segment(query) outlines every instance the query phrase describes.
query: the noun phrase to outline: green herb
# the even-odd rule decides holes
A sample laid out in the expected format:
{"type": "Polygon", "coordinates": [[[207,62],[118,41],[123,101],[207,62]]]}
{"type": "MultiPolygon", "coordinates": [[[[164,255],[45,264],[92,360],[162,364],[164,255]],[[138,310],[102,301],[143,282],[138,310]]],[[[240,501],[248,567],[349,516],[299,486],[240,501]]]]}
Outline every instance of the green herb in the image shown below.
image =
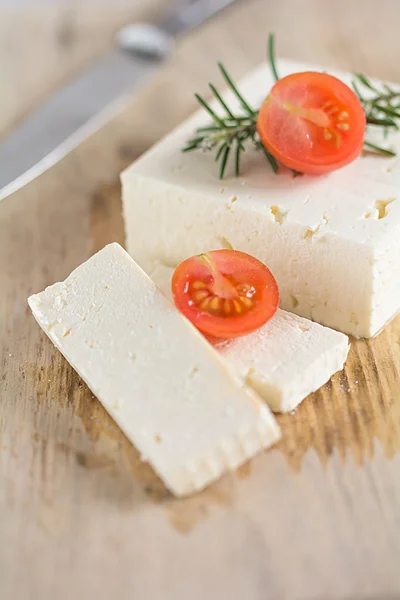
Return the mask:
{"type": "MultiPolygon", "coordinates": [[[[235,174],[239,176],[241,153],[246,149],[244,143],[250,141],[257,150],[262,146],[259,141],[256,126],[258,111],[253,109],[241,94],[223,65],[219,62],[218,66],[225,81],[240,104],[243,111],[239,114],[234,114],[213,84],[209,84],[210,89],[219,106],[218,114],[200,95],[196,94],[195,97],[208,113],[213,120],[213,124],[207,127],[201,127],[196,130],[195,137],[189,140],[183,151],[201,150],[205,151],[212,150],[216,151],[215,161],[219,163],[220,179],[224,177],[231,151],[234,155],[235,174]]],[[[264,149],[267,157],[274,169],[278,170],[276,160],[264,149]]]]}
{"type": "Polygon", "coordinates": [[[279,81],[279,76],[277,71],[275,57],[275,43],[274,36],[273,34],[269,34],[268,43],[268,53],[269,61],[273,76],[274,76],[275,81],[279,81]]]}
{"type": "Polygon", "coordinates": [[[383,148],[377,145],[367,141],[364,141],[364,146],[369,150],[386,155],[387,156],[392,156],[390,157],[397,156],[395,152],[389,149],[383,148]]]}
{"type": "MultiPolygon", "coordinates": [[[[365,76],[359,73],[355,73],[352,83],[353,89],[363,106],[366,116],[367,124],[384,128],[384,135],[391,129],[399,130],[400,108],[400,90],[395,90],[383,83],[380,89],[375,85],[365,76]]],[[[388,156],[395,156],[395,152],[370,142],[366,140],[363,145],[369,150],[388,156]]]]}
{"type": "MultiPolygon", "coordinates": [[[[257,133],[257,123],[258,109],[254,109],[245,99],[221,62],[217,64],[225,82],[239,103],[241,108],[240,112],[231,109],[213,84],[208,84],[218,108],[214,110],[208,102],[198,94],[194,94],[197,100],[208,113],[212,120],[210,125],[197,128],[194,137],[188,140],[183,152],[198,150],[215,152],[215,159],[219,166],[219,177],[224,178],[231,154],[233,158],[235,175],[239,176],[241,155],[246,149],[250,145],[257,150],[263,152],[273,171],[277,174],[279,167],[277,160],[262,144],[257,133]]],[[[399,129],[400,111],[400,90],[395,90],[384,84],[379,88],[372,84],[370,80],[362,74],[356,73],[352,82],[352,86],[364,108],[368,125],[383,127],[385,136],[390,129],[399,129]]],[[[274,35],[270,34],[268,40],[268,58],[273,77],[277,81],[279,77],[276,65],[274,35]]],[[[368,150],[388,156],[394,156],[395,152],[367,141],[363,144],[368,150]]],[[[296,171],[292,171],[294,177],[302,174],[296,171]]]]}

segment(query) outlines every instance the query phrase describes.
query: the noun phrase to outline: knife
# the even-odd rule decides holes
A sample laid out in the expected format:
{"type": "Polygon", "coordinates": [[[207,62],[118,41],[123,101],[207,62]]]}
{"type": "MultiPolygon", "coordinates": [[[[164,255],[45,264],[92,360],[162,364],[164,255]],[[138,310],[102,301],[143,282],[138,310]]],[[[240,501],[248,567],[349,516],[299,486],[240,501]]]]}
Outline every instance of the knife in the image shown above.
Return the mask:
{"type": "Polygon", "coordinates": [[[91,132],[106,122],[123,107],[126,96],[152,76],[173,50],[176,38],[190,31],[231,4],[235,0],[187,0],[184,4],[180,3],[158,24],[140,23],[126,26],[120,30],[116,37],[117,47],[96,63],[83,74],[52,95],[42,106],[24,120],[0,145],[0,201],[52,166],[75,147],[91,132]]]}

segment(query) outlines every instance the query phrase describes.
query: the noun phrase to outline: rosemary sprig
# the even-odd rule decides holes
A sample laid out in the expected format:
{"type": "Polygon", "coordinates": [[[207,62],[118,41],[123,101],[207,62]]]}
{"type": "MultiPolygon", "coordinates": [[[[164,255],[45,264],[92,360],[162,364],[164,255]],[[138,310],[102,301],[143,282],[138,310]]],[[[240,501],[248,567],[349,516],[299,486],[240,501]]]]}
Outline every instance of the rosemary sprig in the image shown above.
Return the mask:
{"type": "MultiPolygon", "coordinates": [[[[278,164],[276,160],[261,143],[257,131],[257,119],[258,111],[251,107],[240,92],[222,63],[217,64],[225,82],[240,105],[242,110],[240,114],[235,114],[212,83],[209,83],[209,87],[220,110],[216,111],[198,94],[194,94],[197,100],[210,116],[213,124],[196,129],[195,136],[187,142],[182,152],[197,150],[207,151],[216,150],[215,160],[219,165],[219,175],[221,179],[224,177],[232,150],[234,150],[234,168],[236,177],[240,172],[240,165],[241,153],[246,150],[246,144],[250,143],[254,148],[263,152],[273,171],[278,173],[278,164]]],[[[274,36],[270,34],[268,48],[270,63],[275,79],[278,79],[275,61],[274,36]]]]}
{"type": "MultiPolygon", "coordinates": [[[[239,176],[241,155],[250,145],[257,150],[263,152],[273,171],[277,173],[279,169],[278,162],[262,144],[257,133],[257,123],[258,109],[254,109],[242,95],[228,72],[222,63],[217,63],[225,83],[230,89],[242,109],[237,114],[227,103],[213,84],[209,82],[209,87],[213,95],[214,102],[212,107],[200,94],[195,94],[196,99],[207,112],[212,120],[211,124],[196,129],[194,137],[187,142],[182,152],[187,152],[195,150],[208,151],[215,151],[215,160],[219,165],[219,175],[222,180],[225,174],[232,153],[234,158],[233,162],[235,175],[239,176]]],[[[400,121],[400,90],[395,90],[383,83],[379,88],[371,82],[367,77],[360,73],[356,73],[352,82],[352,87],[363,106],[366,116],[367,124],[383,128],[385,137],[389,130],[398,130],[400,121]]],[[[268,58],[273,77],[276,82],[279,78],[275,56],[275,42],[274,35],[270,34],[268,40],[268,58]]],[[[395,152],[366,140],[364,144],[368,150],[388,156],[394,156],[395,152]]],[[[292,171],[294,176],[302,175],[298,172],[292,171]]]]}
{"type": "MultiPolygon", "coordinates": [[[[232,111],[213,84],[209,84],[210,89],[219,108],[218,112],[198,94],[194,96],[212,118],[214,124],[198,128],[194,138],[190,139],[183,151],[186,152],[194,150],[216,150],[215,160],[219,163],[220,173],[220,179],[224,177],[232,150],[234,154],[234,162],[235,174],[239,176],[241,154],[246,148],[245,143],[249,141],[257,148],[259,143],[256,129],[257,115],[258,111],[253,109],[241,94],[224,66],[219,62],[219,69],[226,83],[233,93],[240,105],[243,112],[237,115],[232,111]]],[[[267,158],[275,164],[275,159],[267,152],[267,158]]]]}
{"type": "MultiPolygon", "coordinates": [[[[364,75],[360,73],[355,73],[352,83],[353,89],[363,106],[366,116],[366,120],[368,125],[383,127],[385,136],[390,129],[395,130],[399,130],[400,110],[400,90],[395,90],[383,83],[380,89],[375,85],[364,75]]],[[[365,140],[364,145],[368,150],[388,156],[396,156],[395,152],[371,142],[365,140]]]]}

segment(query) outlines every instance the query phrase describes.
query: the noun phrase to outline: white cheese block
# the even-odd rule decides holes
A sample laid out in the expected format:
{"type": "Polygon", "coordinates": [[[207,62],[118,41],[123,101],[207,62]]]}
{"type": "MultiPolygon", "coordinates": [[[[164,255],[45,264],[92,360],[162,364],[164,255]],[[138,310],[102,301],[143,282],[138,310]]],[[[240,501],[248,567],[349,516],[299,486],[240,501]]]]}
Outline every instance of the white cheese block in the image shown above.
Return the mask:
{"type": "MultiPolygon", "coordinates": [[[[231,365],[239,376],[251,386],[267,403],[273,412],[288,412],[293,410],[311,393],[317,390],[330,379],[333,374],[342,369],[348,355],[349,345],[347,336],[343,334],[288,312],[279,309],[273,318],[258,331],[243,337],[216,343],[215,347],[219,352],[231,365]]],[[[174,269],[159,265],[150,276],[167,297],[171,298],[171,277],[174,269]]]]}
{"type": "Polygon", "coordinates": [[[80,266],[63,282],[54,285],[27,299],[37,321],[64,356],[77,371],[110,414],[172,492],[178,496],[192,493],[204,487],[228,469],[234,469],[260,450],[276,442],[280,436],[279,428],[267,406],[235,376],[220,356],[195,328],[184,318],[122,248],[112,243],[80,266]]]}
{"type": "MultiPolygon", "coordinates": [[[[128,251],[147,272],[151,271],[158,260],[173,267],[189,256],[214,249],[232,247],[249,253],[268,265],[277,279],[281,294],[281,307],[313,320],[356,336],[374,336],[400,310],[400,159],[366,154],[344,168],[328,175],[293,177],[290,171],[283,168],[277,176],[272,172],[263,154],[250,149],[243,154],[240,178],[233,177],[232,165],[227,171],[228,177],[220,182],[213,152],[182,153],[181,149],[197,127],[208,123],[208,115],[202,109],[122,173],[124,211],[128,251]]],[[[240,89],[254,107],[258,107],[273,83],[269,67],[265,64],[240,83],[240,89]]],[[[282,74],[314,68],[308,65],[279,61],[279,69],[282,74]]],[[[400,152],[400,133],[389,136],[386,144],[400,152]]],[[[348,82],[351,75],[332,72],[348,82]]],[[[369,139],[377,140],[370,131],[369,139]]],[[[226,98],[231,103],[231,93],[226,98]]]]}

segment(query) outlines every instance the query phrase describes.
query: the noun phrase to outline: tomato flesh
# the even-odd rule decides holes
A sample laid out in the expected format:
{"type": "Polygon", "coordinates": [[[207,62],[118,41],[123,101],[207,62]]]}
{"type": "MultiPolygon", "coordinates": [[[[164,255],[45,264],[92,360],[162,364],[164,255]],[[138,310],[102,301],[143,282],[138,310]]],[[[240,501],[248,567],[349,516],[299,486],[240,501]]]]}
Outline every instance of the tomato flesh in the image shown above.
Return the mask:
{"type": "Polygon", "coordinates": [[[309,174],[323,174],[344,166],[357,158],[363,147],[366,124],[365,112],[355,93],[346,85],[338,79],[325,73],[305,72],[290,75],[277,81],[262,105],[258,115],[257,128],[261,141],[267,150],[284,165],[297,171],[309,174]]]}
{"type": "Polygon", "coordinates": [[[247,334],[261,327],[275,314],[279,303],[279,293],[277,284],[270,270],[262,263],[248,254],[233,250],[216,250],[208,253],[192,257],[184,261],[175,269],[172,280],[172,291],[176,307],[204,334],[218,338],[232,338],[247,334]]]}

